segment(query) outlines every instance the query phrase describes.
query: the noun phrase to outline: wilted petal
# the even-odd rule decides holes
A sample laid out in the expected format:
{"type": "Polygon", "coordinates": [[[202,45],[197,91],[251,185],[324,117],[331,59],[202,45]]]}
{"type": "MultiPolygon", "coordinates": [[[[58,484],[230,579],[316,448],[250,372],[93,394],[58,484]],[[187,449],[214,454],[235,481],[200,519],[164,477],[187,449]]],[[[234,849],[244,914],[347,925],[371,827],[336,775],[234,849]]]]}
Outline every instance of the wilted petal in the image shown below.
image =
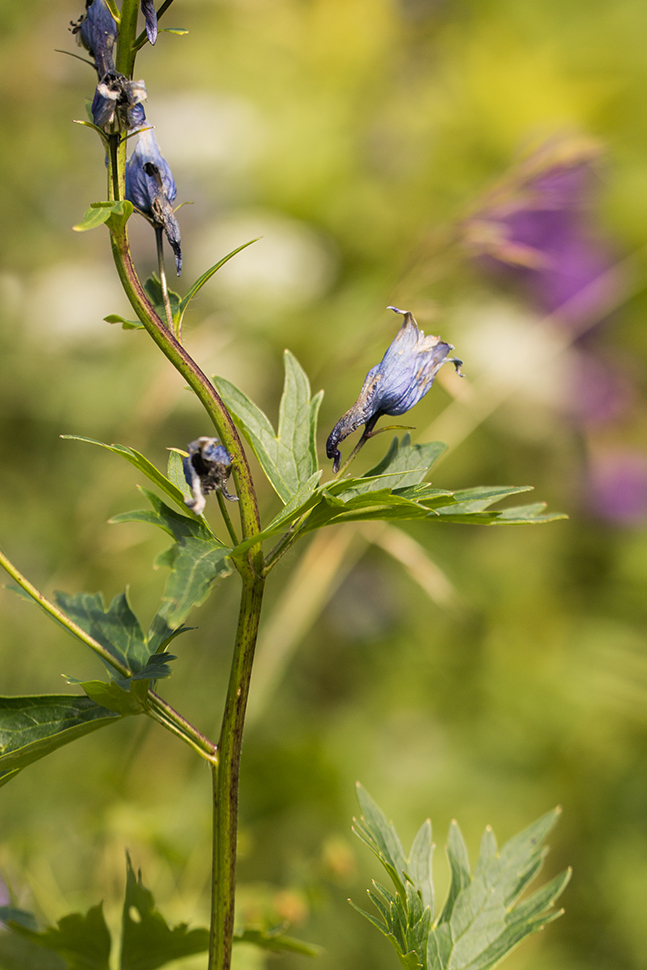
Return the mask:
{"type": "Polygon", "coordinates": [[[200,437],[188,445],[189,455],[183,461],[185,478],[192,492],[193,498],[184,500],[186,505],[199,515],[204,511],[207,494],[219,491],[230,501],[238,501],[238,497],[228,494],[226,484],[231,472],[232,459],[228,452],[219,442],[218,438],[200,437]]]}
{"type": "Polygon", "coordinates": [[[147,36],[151,45],[155,45],[158,30],[157,23],[157,16],[154,4],[154,0],[141,0],[141,10],[145,18],[147,36]]]}
{"type": "Polygon", "coordinates": [[[334,461],[333,470],[338,471],[341,455],[337,446],[343,440],[362,425],[366,425],[365,434],[371,431],[380,416],[385,415],[398,416],[407,412],[428,392],[439,369],[446,362],[452,361],[458,369],[462,361],[448,356],[453,346],[432,335],[426,336],[418,327],[412,313],[393,307],[388,308],[404,316],[404,323],[380,363],[369,371],[357,401],[338,422],[329,437],[326,446],[327,456],[334,461]]]}
{"type": "Polygon", "coordinates": [[[140,134],[138,143],[126,166],[126,197],[158,227],[163,228],[174,253],[177,272],[180,276],[182,265],[180,230],[172,208],[177,191],[170,167],[160,152],[153,130],[149,129],[140,134]]]}
{"type": "Polygon", "coordinates": [[[92,104],[93,123],[109,134],[134,130],[145,123],[145,113],[142,103],[146,98],[146,89],[143,81],[131,81],[118,72],[114,71],[105,75],[97,86],[92,104]]]}
{"type": "Polygon", "coordinates": [[[77,39],[89,52],[94,59],[99,78],[110,72],[114,71],[113,51],[116,40],[117,30],[116,24],[104,0],[94,0],[86,5],[86,13],[78,22],[72,26],[72,32],[78,35],[77,39]]]}

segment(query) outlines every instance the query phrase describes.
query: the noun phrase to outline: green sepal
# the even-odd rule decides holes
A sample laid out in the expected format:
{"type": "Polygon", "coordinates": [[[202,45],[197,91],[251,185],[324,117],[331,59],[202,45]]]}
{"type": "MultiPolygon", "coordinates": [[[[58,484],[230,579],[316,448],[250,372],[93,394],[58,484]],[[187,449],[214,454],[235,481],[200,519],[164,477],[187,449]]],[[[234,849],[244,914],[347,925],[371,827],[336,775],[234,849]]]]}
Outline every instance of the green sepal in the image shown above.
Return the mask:
{"type": "Polygon", "coordinates": [[[5,784],[25,767],[59,748],[104,726],[114,723],[117,718],[112,710],[96,703],[88,697],[69,695],[34,695],[22,697],[0,697],[0,786],[5,784]]]}

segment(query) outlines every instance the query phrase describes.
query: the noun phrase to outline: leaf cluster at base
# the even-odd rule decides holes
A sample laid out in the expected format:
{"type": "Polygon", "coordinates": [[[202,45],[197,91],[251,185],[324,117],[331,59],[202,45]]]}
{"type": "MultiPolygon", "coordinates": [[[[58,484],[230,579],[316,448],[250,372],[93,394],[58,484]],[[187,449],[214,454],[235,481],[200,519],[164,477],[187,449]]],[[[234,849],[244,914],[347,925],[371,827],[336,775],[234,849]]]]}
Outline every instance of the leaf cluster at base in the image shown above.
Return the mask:
{"type": "MultiPolygon", "coordinates": [[[[56,926],[39,929],[33,915],[10,906],[0,907],[0,921],[7,925],[9,932],[0,933],[0,970],[110,970],[113,943],[99,903],[84,914],[74,913],[61,918],[56,926]]],[[[208,951],[209,930],[205,928],[190,929],[184,922],[171,928],[157,909],[153,895],[143,884],[140,871],[136,874],[127,855],[127,875],[118,970],[155,970],[173,961],[208,951]]],[[[285,936],[281,928],[263,929],[251,928],[235,933],[234,942],[250,943],[272,952],[293,952],[309,956],[316,956],[321,951],[316,946],[285,936]]]]}
{"type": "Polygon", "coordinates": [[[499,849],[491,828],[485,829],[475,870],[471,872],[467,849],[455,820],[451,825],[446,849],[451,872],[451,881],[447,899],[436,916],[432,875],[433,844],[430,820],[422,824],[407,858],[394,827],[364,789],[359,784],[356,789],[363,816],[354,823],[353,830],[382,863],[394,886],[394,892],[375,881],[368,895],[379,915],[375,917],[352,903],[393,945],[405,970],[490,970],[526,937],[562,914],[552,908],[570,878],[570,870],[566,870],[528,897],[519,898],[541,868],[547,849],[541,844],[559,817],[559,808],[547,813],[499,849]]]}

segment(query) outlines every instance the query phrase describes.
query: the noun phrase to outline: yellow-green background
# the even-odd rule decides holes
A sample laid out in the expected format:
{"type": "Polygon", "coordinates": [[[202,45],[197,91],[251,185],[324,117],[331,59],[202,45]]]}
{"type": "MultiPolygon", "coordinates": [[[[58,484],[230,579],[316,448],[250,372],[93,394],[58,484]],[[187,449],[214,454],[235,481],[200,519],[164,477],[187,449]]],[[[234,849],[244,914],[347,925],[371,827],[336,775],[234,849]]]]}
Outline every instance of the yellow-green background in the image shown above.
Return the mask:
{"type": "MultiPolygon", "coordinates": [[[[406,275],[413,254],[508,169],[517,151],[562,131],[598,138],[604,146],[596,218],[620,257],[638,252],[627,294],[600,342],[603,353],[624,353],[638,396],[621,427],[607,429],[604,441],[642,447],[641,387],[647,350],[644,247],[647,240],[647,6],[635,0],[177,0],[163,24],[190,29],[187,37],[162,34],[156,49],[143,50],[136,69],[149,88],[148,114],[178,180],[178,199],[196,203],[179,211],[186,262],[180,290],[237,243],[264,236],[206,289],[187,319],[186,343],[206,371],[233,379],[275,418],[281,383],[281,352],[288,345],[325,393],[319,446],[395,333],[396,320],[384,308],[395,300],[415,312],[422,326],[455,344],[472,379],[498,359],[517,366],[514,335],[527,332],[530,309],[433,245],[423,276],[406,275]]],[[[456,604],[440,608],[385,551],[370,545],[295,649],[284,678],[246,736],[241,797],[241,910],[250,920],[292,918],[294,933],[325,945],[320,970],[394,968],[396,954],[345,902],[349,895],[359,902],[377,867],[349,830],[358,778],[396,822],[406,842],[429,814],[441,848],[450,818],[458,817],[473,856],[486,823],[504,840],[558,802],[565,807],[545,873],[574,865],[564,917],[509,958],[509,970],[632,970],[647,967],[647,808],[646,530],[602,524],[587,513],[578,492],[584,443],[548,394],[534,393],[544,380],[525,358],[516,393],[454,449],[433,476],[438,487],[525,483],[571,520],[536,528],[407,527],[457,589],[456,604]]],[[[103,154],[92,131],[74,125],[94,87],[91,69],[53,50],[78,51],[66,29],[83,5],[65,0],[0,0],[0,72],[2,76],[0,342],[0,544],[41,590],[102,591],[109,598],[129,584],[134,608],[146,621],[152,614],[165,576],[150,565],[166,542],[143,525],[108,526],[111,514],[140,505],[135,470],[107,453],[57,437],[66,431],[135,446],[163,467],[166,451],[209,431],[197,405],[143,333],[125,333],[101,321],[108,312],[127,313],[112,276],[106,231],[71,232],[87,205],[105,195],[103,154]]],[[[102,899],[116,921],[127,847],[169,919],[206,921],[210,800],[208,770],[169,735],[133,719],[94,735],[36,764],[0,792],[1,865],[22,902],[52,920],[102,899]]],[[[237,580],[231,578],[195,615],[196,630],[179,641],[174,675],[162,693],[206,731],[216,732],[235,619],[237,580]]],[[[59,674],[98,675],[96,661],[27,604],[2,591],[1,693],[57,692],[66,689],[59,674]]],[[[407,419],[421,431],[452,401],[450,374],[407,419]]],[[[270,577],[266,623],[300,558],[297,550],[270,577]]],[[[133,225],[133,243],[142,272],[152,269],[153,243],[146,225],[133,225]]],[[[358,467],[368,467],[387,446],[388,436],[369,443],[358,467]]],[[[329,565],[322,554],[307,581],[318,584],[329,565]]],[[[241,969],[264,965],[251,950],[239,955],[241,969]]],[[[271,515],[277,503],[261,485],[262,511],[271,515]]],[[[274,958],[277,966],[305,966],[304,958],[274,958]]],[[[446,885],[446,865],[438,849],[438,883],[446,885]]]]}

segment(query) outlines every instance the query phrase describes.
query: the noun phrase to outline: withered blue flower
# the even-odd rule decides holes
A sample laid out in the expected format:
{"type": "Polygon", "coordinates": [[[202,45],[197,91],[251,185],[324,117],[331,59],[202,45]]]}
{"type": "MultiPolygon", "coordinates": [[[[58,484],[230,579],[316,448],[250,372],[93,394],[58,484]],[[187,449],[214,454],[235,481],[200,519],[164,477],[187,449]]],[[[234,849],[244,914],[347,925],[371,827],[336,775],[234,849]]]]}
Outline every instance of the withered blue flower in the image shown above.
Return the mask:
{"type": "Polygon", "coordinates": [[[151,45],[155,44],[157,37],[158,30],[157,23],[157,15],[154,4],[154,0],[141,0],[141,10],[145,18],[147,36],[151,45]]]}
{"type": "Polygon", "coordinates": [[[447,356],[454,346],[433,335],[426,336],[419,328],[411,312],[389,307],[395,312],[404,316],[404,323],[379,364],[373,367],[368,373],[357,401],[336,424],[327,441],[326,448],[327,457],[334,460],[333,469],[335,473],[339,470],[341,455],[337,445],[364,424],[363,441],[370,436],[377,421],[382,415],[399,416],[410,410],[429,390],[440,367],[447,362],[453,362],[458,372],[462,361],[447,356]]]}
{"type": "Polygon", "coordinates": [[[161,153],[152,129],[148,129],[140,133],[138,143],[126,165],[126,198],[130,201],[157,227],[164,230],[175,256],[177,274],[180,276],[182,265],[180,230],[172,208],[177,192],[171,169],[161,153]]]}
{"type": "Polygon", "coordinates": [[[115,70],[104,75],[97,86],[91,107],[94,124],[108,134],[114,134],[124,131],[132,131],[143,125],[146,120],[142,102],[146,100],[147,92],[143,81],[131,81],[115,70]]]}
{"type": "Polygon", "coordinates": [[[87,0],[85,13],[77,23],[72,24],[72,32],[77,35],[77,39],[94,59],[99,79],[106,74],[115,70],[113,52],[117,34],[117,25],[104,0],[87,0]]]}
{"type": "Polygon", "coordinates": [[[226,449],[222,446],[217,438],[207,437],[200,437],[187,446],[189,454],[183,461],[185,478],[192,492],[193,498],[184,500],[186,505],[199,515],[203,513],[206,503],[206,495],[219,490],[228,501],[238,501],[238,497],[227,493],[226,484],[231,472],[232,458],[226,449]]]}

